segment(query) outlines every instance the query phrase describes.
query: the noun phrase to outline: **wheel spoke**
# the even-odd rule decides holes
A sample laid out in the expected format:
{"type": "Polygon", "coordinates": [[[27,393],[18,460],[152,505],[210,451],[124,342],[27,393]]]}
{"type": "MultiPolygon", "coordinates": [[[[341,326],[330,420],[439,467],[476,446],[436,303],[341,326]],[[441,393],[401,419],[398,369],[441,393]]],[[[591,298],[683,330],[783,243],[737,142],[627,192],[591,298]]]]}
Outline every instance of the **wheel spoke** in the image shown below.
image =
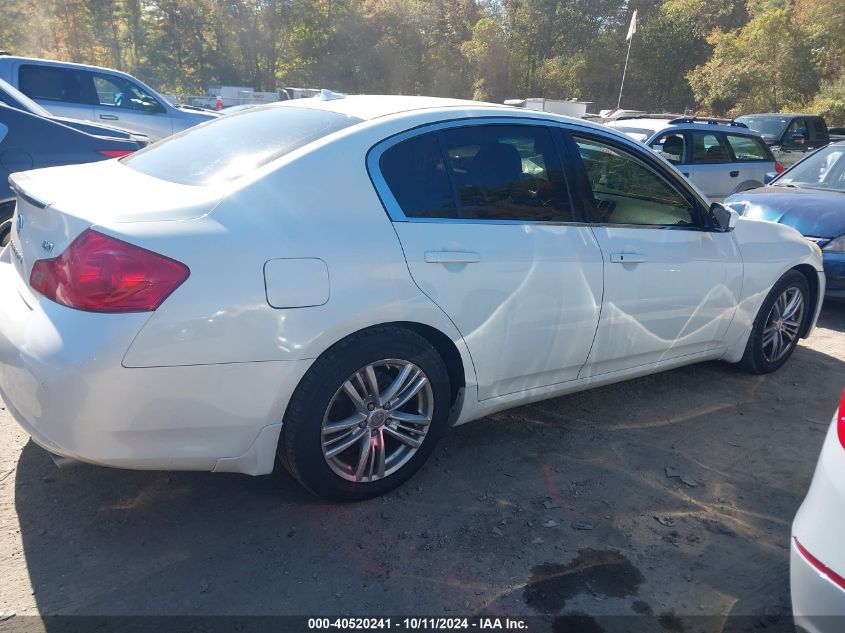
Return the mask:
{"type": "Polygon", "coordinates": [[[417,425],[427,426],[431,424],[431,419],[426,415],[397,411],[393,411],[389,414],[391,418],[397,421],[405,423],[409,423],[417,425]]]}
{"type": "Polygon", "coordinates": [[[370,455],[372,441],[369,433],[367,430],[364,437],[359,450],[355,474],[355,479],[359,481],[362,477],[368,461],[369,453],[370,455]]]}
{"type": "Polygon", "coordinates": [[[379,405],[383,406],[396,396],[396,395],[405,384],[409,377],[413,372],[416,377],[413,366],[407,364],[386,390],[379,395],[379,405]]]}
{"type": "Polygon", "coordinates": [[[362,413],[367,410],[363,399],[351,380],[347,380],[342,386],[343,390],[352,401],[357,411],[362,413]]]}
{"type": "Polygon", "coordinates": [[[379,394],[379,389],[378,382],[373,365],[368,365],[364,370],[367,382],[367,387],[368,395],[372,400],[377,401],[379,394]]]}
{"type": "Polygon", "coordinates": [[[384,437],[383,428],[378,430],[378,431],[374,438],[375,461],[376,467],[376,473],[379,478],[383,478],[385,475],[386,450],[384,437]]]}
{"type": "Polygon", "coordinates": [[[385,408],[391,411],[398,409],[408,402],[413,397],[428,383],[427,378],[420,371],[419,378],[413,382],[397,395],[394,401],[385,404],[385,408]]]}
{"type": "Polygon", "coordinates": [[[784,308],[782,316],[784,320],[792,318],[799,309],[803,307],[803,297],[799,289],[795,289],[793,294],[784,308]]]}
{"type": "Polygon", "coordinates": [[[413,448],[419,448],[422,442],[419,440],[402,433],[398,427],[384,426],[384,431],[401,442],[413,448]]]}
{"type": "Polygon", "coordinates": [[[348,448],[353,445],[363,437],[369,434],[368,429],[360,429],[356,432],[352,432],[344,441],[335,443],[332,441],[324,443],[324,448],[326,457],[329,458],[333,457],[344,451],[348,448]],[[327,444],[334,444],[335,444],[328,449],[327,444]]]}
{"type": "Polygon", "coordinates": [[[348,429],[358,425],[362,422],[365,421],[367,416],[361,412],[357,412],[349,417],[339,421],[325,424],[322,430],[322,434],[325,435],[348,429]]]}

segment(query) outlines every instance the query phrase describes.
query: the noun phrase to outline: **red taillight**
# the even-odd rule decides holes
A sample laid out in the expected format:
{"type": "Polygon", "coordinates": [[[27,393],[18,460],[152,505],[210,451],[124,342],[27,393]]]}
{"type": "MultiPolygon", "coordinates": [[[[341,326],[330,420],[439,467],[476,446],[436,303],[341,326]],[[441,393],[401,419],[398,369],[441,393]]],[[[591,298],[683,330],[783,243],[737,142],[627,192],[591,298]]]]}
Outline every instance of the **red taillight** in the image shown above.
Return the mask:
{"type": "Polygon", "coordinates": [[[817,559],[795,538],[794,540],[796,547],[803,557],[817,570],[841,588],[845,589],[845,578],[839,575],[817,559]]]}
{"type": "Polygon", "coordinates": [[[777,161],[775,161],[775,170],[777,174],[780,174],[784,172],[785,168],[782,164],[777,161]]]}
{"type": "Polygon", "coordinates": [[[133,153],[134,150],[99,150],[98,152],[102,155],[111,158],[118,158],[126,156],[133,153]]]}
{"type": "Polygon", "coordinates": [[[69,307],[90,312],[120,313],[152,311],[159,307],[168,296],[189,277],[190,271],[184,264],[153,252],[88,229],[75,239],[59,257],[37,261],[33,266],[30,277],[30,286],[47,298],[69,307]]]}
{"type": "Polygon", "coordinates": [[[844,389],[840,399],[839,407],[837,413],[837,432],[840,443],[845,449],[845,391],[844,389]]]}

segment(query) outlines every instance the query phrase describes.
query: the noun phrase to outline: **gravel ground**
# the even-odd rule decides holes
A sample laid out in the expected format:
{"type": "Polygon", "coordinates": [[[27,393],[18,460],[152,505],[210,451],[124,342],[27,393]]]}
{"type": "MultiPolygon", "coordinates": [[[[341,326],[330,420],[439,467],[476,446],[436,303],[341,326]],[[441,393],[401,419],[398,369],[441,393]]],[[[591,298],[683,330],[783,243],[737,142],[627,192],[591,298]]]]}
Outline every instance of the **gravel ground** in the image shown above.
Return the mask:
{"type": "Polygon", "coordinates": [[[706,363],[516,409],[449,431],[426,468],[401,489],[383,498],[352,505],[334,505],[313,499],[284,474],[256,478],[221,474],[119,471],[85,465],[63,472],[18,428],[4,408],[0,416],[0,611],[18,621],[27,615],[357,614],[466,615],[474,614],[543,615],[584,614],[579,631],[603,631],[593,616],[652,614],[659,630],[682,631],[685,616],[748,616],[746,629],[786,627],[789,611],[788,558],[790,524],[810,482],[823,437],[845,381],[845,304],[827,304],[818,328],[780,372],[766,377],[749,376],[721,363],[706,363]]]}

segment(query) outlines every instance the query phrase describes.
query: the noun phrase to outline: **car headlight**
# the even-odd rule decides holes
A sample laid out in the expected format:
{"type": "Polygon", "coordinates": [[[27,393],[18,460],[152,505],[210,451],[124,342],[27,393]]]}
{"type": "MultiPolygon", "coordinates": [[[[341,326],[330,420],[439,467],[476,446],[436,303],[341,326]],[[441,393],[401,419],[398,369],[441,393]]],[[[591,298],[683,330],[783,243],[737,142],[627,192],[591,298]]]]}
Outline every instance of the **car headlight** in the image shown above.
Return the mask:
{"type": "Polygon", "coordinates": [[[831,252],[845,252],[845,235],[841,235],[827,243],[823,248],[824,251],[831,252]]]}

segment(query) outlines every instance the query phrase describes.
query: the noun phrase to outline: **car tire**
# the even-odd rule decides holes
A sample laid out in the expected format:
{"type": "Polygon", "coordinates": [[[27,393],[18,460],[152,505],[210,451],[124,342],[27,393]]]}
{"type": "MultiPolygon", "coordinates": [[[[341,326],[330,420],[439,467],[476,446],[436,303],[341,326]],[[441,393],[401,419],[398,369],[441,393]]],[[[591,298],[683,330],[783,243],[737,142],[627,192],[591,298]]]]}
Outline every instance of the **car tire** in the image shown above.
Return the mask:
{"type": "Polygon", "coordinates": [[[385,326],[368,329],[350,336],[331,347],[314,362],[294,392],[285,415],[278,450],[279,461],[303,486],[318,496],[347,501],[361,500],[381,495],[400,485],[415,473],[428,458],[447,425],[451,392],[447,368],[435,348],[419,334],[397,327],[385,326]]]}
{"type": "Polygon", "coordinates": [[[12,219],[14,214],[15,206],[15,201],[7,201],[9,202],[0,203],[0,250],[7,245],[11,238],[12,219]]]}
{"type": "Polygon", "coordinates": [[[787,361],[794,351],[807,319],[811,317],[810,292],[808,281],[799,271],[791,270],[778,280],[765,299],[755,319],[743,357],[739,364],[746,371],[756,374],[766,374],[777,370],[787,361]]]}

